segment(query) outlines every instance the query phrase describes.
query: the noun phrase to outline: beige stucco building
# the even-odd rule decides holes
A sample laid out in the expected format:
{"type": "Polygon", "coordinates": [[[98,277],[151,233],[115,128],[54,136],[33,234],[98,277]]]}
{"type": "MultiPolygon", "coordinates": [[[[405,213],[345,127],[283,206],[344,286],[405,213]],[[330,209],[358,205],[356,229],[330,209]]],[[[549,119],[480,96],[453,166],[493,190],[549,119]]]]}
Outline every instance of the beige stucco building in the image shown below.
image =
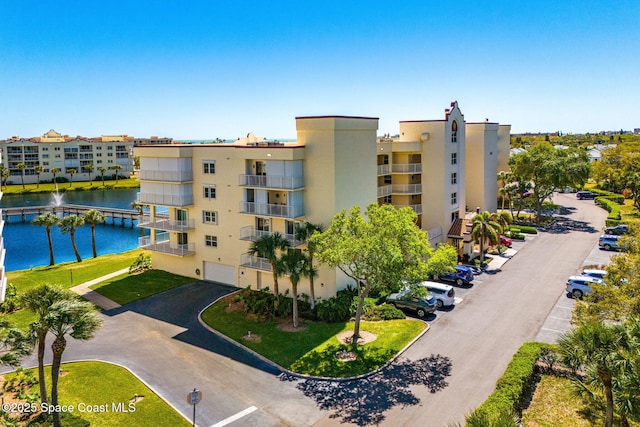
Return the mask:
{"type": "MultiPolygon", "coordinates": [[[[486,185],[474,185],[474,210],[476,197],[486,207],[496,204],[497,192],[496,184],[499,125],[494,123],[467,124],[456,102],[446,109],[443,120],[401,121],[397,137],[377,138],[378,118],[327,116],[296,118],[297,141],[293,142],[266,141],[251,134],[230,144],[137,146],[134,154],[140,157],[140,202],[151,207],[139,226],[150,229],[150,236],[141,238],[140,247],[153,251],[153,266],[179,274],[244,287],[259,289],[272,286],[271,267],[267,261],[248,254],[250,244],[265,233],[281,232],[295,248],[303,245],[294,238],[295,222],[306,221],[327,226],[337,212],[357,205],[364,209],[370,203],[389,203],[397,207],[410,206],[418,215],[418,226],[427,231],[432,245],[447,242],[454,244],[461,252],[469,193],[469,174],[486,185]]],[[[320,266],[315,295],[326,298],[350,283],[348,278],[335,270],[320,266]]],[[[290,286],[288,279],[279,280],[281,293],[290,286]]],[[[299,283],[301,292],[308,293],[308,282],[299,283]]]]}

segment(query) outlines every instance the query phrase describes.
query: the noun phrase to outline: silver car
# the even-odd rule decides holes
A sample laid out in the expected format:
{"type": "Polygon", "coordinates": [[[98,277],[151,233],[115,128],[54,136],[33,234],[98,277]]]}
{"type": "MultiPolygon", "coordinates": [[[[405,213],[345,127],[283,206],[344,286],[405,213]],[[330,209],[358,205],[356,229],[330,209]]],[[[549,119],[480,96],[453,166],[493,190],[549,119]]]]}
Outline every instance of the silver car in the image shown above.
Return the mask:
{"type": "Polygon", "coordinates": [[[604,282],[602,281],[604,280],[593,277],[587,276],[572,276],[567,280],[566,287],[566,292],[576,299],[580,299],[584,295],[592,292],[590,285],[595,283],[599,284],[604,282]]]}
{"type": "Polygon", "coordinates": [[[436,302],[438,310],[444,307],[454,306],[455,302],[455,291],[452,286],[441,283],[429,281],[420,282],[420,286],[424,286],[428,289],[430,294],[436,298],[436,302]]]}

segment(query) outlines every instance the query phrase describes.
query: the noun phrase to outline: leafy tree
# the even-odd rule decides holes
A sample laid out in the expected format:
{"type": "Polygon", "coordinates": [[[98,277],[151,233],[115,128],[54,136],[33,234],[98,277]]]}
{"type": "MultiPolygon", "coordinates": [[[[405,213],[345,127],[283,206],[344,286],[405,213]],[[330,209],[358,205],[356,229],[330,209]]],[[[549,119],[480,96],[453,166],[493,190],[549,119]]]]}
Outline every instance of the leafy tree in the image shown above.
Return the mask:
{"type": "Polygon", "coordinates": [[[101,167],[97,170],[100,172],[101,176],[102,186],[106,185],[105,184],[104,179],[104,175],[107,171],[107,169],[103,167],[101,167]]]}
{"type": "Polygon", "coordinates": [[[95,226],[104,222],[105,220],[104,216],[98,211],[94,209],[92,209],[86,212],[83,219],[85,224],[89,224],[91,232],[92,254],[95,259],[97,255],[95,240],[95,226]]]}
{"type": "Polygon", "coordinates": [[[93,171],[95,167],[94,164],[90,163],[85,165],[84,164],[83,169],[88,173],[89,177],[89,181],[91,186],[93,185],[92,176],[92,171],[93,171]]]}
{"type": "Polygon", "coordinates": [[[114,165],[109,168],[115,171],[116,186],[117,185],[119,177],[119,170],[123,169],[121,165],[114,165]]]}
{"type": "Polygon", "coordinates": [[[73,176],[77,173],[77,169],[73,168],[70,168],[66,170],[69,175],[70,175],[69,186],[70,187],[72,186],[73,176]]]}
{"type": "Polygon", "coordinates": [[[474,216],[472,220],[472,227],[471,236],[474,241],[480,243],[480,261],[482,265],[484,262],[484,243],[487,242],[490,244],[497,244],[499,241],[499,236],[502,229],[498,222],[497,223],[490,212],[484,211],[474,216]]]}
{"type": "MultiPolygon", "coordinates": [[[[316,233],[321,233],[323,229],[322,225],[317,224],[313,224],[307,221],[303,224],[296,224],[295,231],[295,239],[299,241],[306,242],[306,249],[309,259],[311,269],[313,269],[314,260],[316,249],[317,249],[314,243],[309,240],[311,236],[316,233]]],[[[314,274],[309,275],[310,293],[310,299],[311,309],[315,308],[314,274]]]]}
{"type": "Polygon", "coordinates": [[[555,149],[549,142],[542,142],[532,146],[526,151],[510,158],[510,164],[513,174],[525,181],[531,181],[533,188],[532,196],[536,204],[538,222],[541,218],[542,212],[542,202],[551,196],[557,189],[569,186],[576,187],[583,187],[589,177],[590,165],[587,153],[583,150],[575,149],[555,149]]]}
{"type": "Polygon", "coordinates": [[[22,357],[30,354],[33,347],[33,343],[29,336],[20,330],[12,327],[8,320],[0,319],[0,364],[12,366],[19,366],[22,357]]]}
{"type": "Polygon", "coordinates": [[[297,328],[299,323],[298,312],[298,282],[304,277],[312,277],[314,273],[313,269],[311,265],[309,256],[300,250],[290,249],[284,252],[278,261],[279,265],[279,270],[288,275],[292,286],[292,302],[293,306],[292,311],[293,328],[297,328]]]}
{"type": "Polygon", "coordinates": [[[46,231],[49,250],[49,265],[52,266],[55,264],[54,255],[54,251],[51,234],[51,228],[59,223],[59,218],[55,214],[51,212],[47,212],[36,217],[32,222],[35,225],[44,226],[46,231]]]}
{"type": "Polygon", "coordinates": [[[38,372],[41,401],[46,402],[48,401],[45,375],[44,370],[44,359],[46,336],[49,329],[45,321],[45,319],[54,303],[64,300],[73,300],[78,297],[71,291],[45,284],[43,285],[29,289],[20,295],[19,299],[22,306],[26,309],[34,313],[38,316],[37,320],[31,324],[31,332],[36,338],[38,349],[38,372]]]}
{"type": "Polygon", "coordinates": [[[22,162],[21,162],[16,165],[16,166],[20,171],[22,185],[23,189],[25,189],[24,178],[24,171],[26,168],[26,164],[22,162]]]}
{"type": "Polygon", "coordinates": [[[267,259],[272,268],[273,281],[274,281],[273,292],[276,296],[275,303],[276,307],[278,303],[279,286],[278,288],[278,278],[282,273],[278,259],[279,253],[285,251],[290,247],[290,243],[286,240],[282,234],[278,232],[275,232],[271,234],[265,234],[252,243],[249,249],[249,253],[252,255],[267,259]]]}
{"type": "Polygon", "coordinates": [[[352,339],[354,345],[359,337],[361,317],[365,300],[373,289],[380,290],[387,290],[394,286],[398,288],[404,280],[415,281],[429,276],[429,267],[427,261],[435,252],[429,245],[427,234],[416,225],[417,217],[413,209],[406,207],[399,210],[390,205],[379,205],[374,203],[368,206],[365,212],[366,219],[362,216],[360,206],[353,207],[349,212],[343,211],[335,215],[329,227],[323,232],[312,236],[310,240],[316,245],[318,259],[332,268],[337,268],[354,281],[358,291],[358,302],[356,310],[354,332],[352,339]]]}
{"type": "MultiPolygon", "coordinates": [[[[58,392],[58,382],[63,352],[66,350],[66,336],[69,335],[75,339],[82,340],[87,340],[92,338],[94,334],[100,327],[102,323],[92,303],[91,302],[77,300],[64,300],[56,302],[51,306],[49,311],[45,318],[44,323],[48,326],[49,331],[56,337],[51,346],[53,354],[51,373],[52,377],[51,388],[51,404],[55,406],[59,405],[58,392]]],[[[53,421],[54,427],[60,427],[60,413],[54,410],[53,415],[53,421]]]]}
{"type": "Polygon", "coordinates": [[[10,171],[3,165],[0,165],[0,190],[4,189],[2,187],[6,186],[7,179],[8,179],[10,175],[10,171]]]}
{"type": "Polygon", "coordinates": [[[72,246],[77,262],[81,262],[82,260],[79,253],[75,243],[75,233],[76,229],[84,225],[84,218],[74,215],[70,215],[61,219],[58,224],[63,234],[69,233],[72,246]]]}
{"type": "Polygon", "coordinates": [[[40,174],[42,173],[43,169],[43,167],[39,165],[38,165],[34,167],[34,171],[36,172],[37,178],[37,188],[39,188],[40,178],[40,174]]]}

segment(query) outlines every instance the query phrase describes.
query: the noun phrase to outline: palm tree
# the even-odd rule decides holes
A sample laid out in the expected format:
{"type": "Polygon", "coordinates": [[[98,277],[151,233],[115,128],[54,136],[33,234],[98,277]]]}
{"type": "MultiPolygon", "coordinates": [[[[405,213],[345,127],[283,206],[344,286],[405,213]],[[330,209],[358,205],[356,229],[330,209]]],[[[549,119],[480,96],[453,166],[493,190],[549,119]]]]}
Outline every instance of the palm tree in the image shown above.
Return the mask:
{"type": "Polygon", "coordinates": [[[40,215],[31,222],[35,225],[44,226],[46,231],[49,248],[49,265],[52,266],[55,264],[54,256],[54,252],[51,235],[51,228],[59,223],[59,219],[53,212],[49,212],[40,215]]]}
{"type": "Polygon", "coordinates": [[[31,330],[37,339],[38,351],[38,371],[41,401],[45,403],[48,401],[46,383],[44,369],[44,357],[46,336],[48,331],[48,327],[45,323],[45,319],[54,303],[59,301],[76,299],[78,297],[71,291],[45,284],[38,287],[29,289],[20,295],[19,299],[21,306],[34,313],[38,316],[37,320],[31,324],[31,330]]]}
{"type": "Polygon", "coordinates": [[[4,165],[0,165],[0,190],[4,189],[2,187],[6,185],[6,182],[10,175],[9,171],[4,165]]]}
{"type": "Polygon", "coordinates": [[[33,346],[33,341],[31,336],[23,332],[22,330],[12,327],[8,320],[0,319],[0,364],[12,366],[16,366],[20,365],[22,357],[31,353],[33,346]]]}
{"type": "Polygon", "coordinates": [[[34,171],[36,172],[37,178],[37,188],[39,188],[40,178],[40,174],[42,173],[43,169],[43,167],[39,165],[38,165],[34,167],[34,171]]]}
{"type": "Polygon", "coordinates": [[[499,224],[493,220],[491,214],[485,211],[475,215],[472,220],[472,229],[471,236],[474,241],[480,243],[480,258],[481,266],[484,262],[484,242],[487,241],[491,244],[497,244],[499,241],[499,237],[501,230],[501,228],[499,224]]]}
{"type": "Polygon", "coordinates": [[[72,185],[72,182],[74,174],[77,173],[77,169],[73,168],[70,168],[66,170],[67,172],[70,176],[69,187],[73,186],[72,185]]]}
{"type": "MultiPolygon", "coordinates": [[[[317,224],[313,224],[308,221],[301,225],[296,223],[295,232],[295,239],[302,242],[306,242],[307,246],[306,250],[309,258],[310,268],[313,269],[313,262],[316,249],[316,245],[309,240],[314,233],[321,233],[323,229],[322,225],[317,224]]],[[[310,303],[312,309],[315,307],[314,274],[309,275],[310,293],[310,303]]]]}
{"type": "Polygon", "coordinates": [[[76,246],[75,241],[75,230],[83,225],[84,225],[84,218],[74,215],[70,215],[61,219],[58,224],[63,234],[69,232],[70,237],[72,246],[77,262],[81,262],[82,260],[76,246]]]}
{"type": "Polygon", "coordinates": [[[51,172],[53,176],[53,180],[56,190],[57,193],[58,189],[56,177],[59,172],[60,174],[60,169],[58,168],[53,168],[52,167],[51,172]]]}
{"type": "Polygon", "coordinates": [[[282,234],[278,232],[275,232],[271,234],[265,234],[252,243],[249,249],[249,253],[252,255],[267,259],[271,265],[274,283],[274,287],[273,292],[276,297],[276,306],[278,301],[277,297],[279,293],[278,282],[278,278],[280,271],[278,264],[278,251],[284,251],[290,247],[290,243],[286,240],[282,234]]]}
{"type": "Polygon", "coordinates": [[[119,170],[123,168],[122,167],[121,165],[115,165],[110,168],[115,171],[116,184],[117,186],[119,175],[119,170]]]}
{"type": "Polygon", "coordinates": [[[298,284],[302,277],[311,277],[313,274],[309,256],[308,256],[300,250],[290,249],[282,254],[278,262],[279,264],[279,268],[283,273],[288,275],[292,286],[293,318],[293,327],[298,328],[298,311],[297,290],[298,284]]]}
{"type": "MultiPolygon", "coordinates": [[[[74,300],[64,300],[56,302],[52,305],[44,321],[50,332],[56,337],[51,346],[53,354],[51,373],[52,377],[51,388],[51,404],[55,407],[59,404],[58,397],[58,382],[62,357],[64,351],[66,347],[66,340],[65,336],[69,335],[75,339],[82,340],[87,340],[92,338],[94,334],[100,327],[102,323],[92,303],[76,299],[74,300]]],[[[54,427],[60,427],[60,413],[57,411],[53,411],[53,423],[54,427]]]]}
{"type": "Polygon", "coordinates": [[[89,224],[91,231],[92,252],[93,258],[96,258],[97,256],[95,241],[95,226],[104,222],[105,220],[104,216],[98,211],[93,208],[85,213],[84,218],[84,223],[89,224]]]}
{"type": "Polygon", "coordinates": [[[22,162],[21,162],[16,165],[16,167],[20,170],[21,176],[21,180],[23,189],[25,189],[24,178],[24,171],[26,167],[26,164],[22,162]]]}
{"type": "Polygon", "coordinates": [[[582,324],[558,338],[559,353],[564,363],[574,369],[593,369],[599,380],[604,393],[606,404],[604,427],[612,427],[614,411],[613,381],[620,357],[620,351],[625,345],[624,339],[625,333],[623,324],[608,324],[598,321],[590,321],[582,324]]]}
{"type": "Polygon", "coordinates": [[[92,178],[91,174],[95,167],[93,164],[86,164],[88,165],[84,165],[83,168],[88,173],[89,177],[90,184],[91,186],[93,185],[92,178]]]}
{"type": "Polygon", "coordinates": [[[107,169],[103,167],[101,167],[97,170],[99,171],[101,175],[102,185],[103,186],[105,185],[104,180],[104,175],[107,171],[107,169]]]}

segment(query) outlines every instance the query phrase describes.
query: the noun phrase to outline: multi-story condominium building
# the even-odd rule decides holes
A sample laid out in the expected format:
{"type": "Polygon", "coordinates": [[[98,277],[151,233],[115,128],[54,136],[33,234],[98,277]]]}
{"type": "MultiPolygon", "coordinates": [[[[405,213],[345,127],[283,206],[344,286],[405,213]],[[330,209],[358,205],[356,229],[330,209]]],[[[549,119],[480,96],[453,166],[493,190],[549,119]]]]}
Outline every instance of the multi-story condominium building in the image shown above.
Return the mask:
{"type": "Polygon", "coordinates": [[[103,135],[99,137],[88,138],[79,136],[73,138],[51,130],[40,137],[26,138],[13,137],[0,142],[1,161],[3,165],[9,169],[10,175],[9,180],[16,184],[21,182],[24,172],[24,183],[35,183],[39,179],[43,181],[50,181],[54,178],[52,170],[56,172],[56,177],[64,177],[70,180],[73,171],[73,181],[87,181],[100,175],[100,169],[107,169],[106,175],[112,175],[116,173],[128,177],[133,170],[133,145],[138,144],[170,144],[173,139],[156,137],[146,138],[136,138],[125,135],[103,135]],[[19,167],[24,164],[24,168],[19,167]]]}
{"type": "MultiPolygon", "coordinates": [[[[418,214],[418,225],[428,232],[431,244],[450,242],[463,251],[464,218],[467,211],[467,175],[482,177],[487,184],[493,176],[493,185],[473,187],[482,208],[497,204],[496,179],[498,124],[490,123],[469,127],[455,102],[445,112],[444,120],[402,121],[398,137],[376,138],[378,118],[330,116],[296,118],[297,141],[288,143],[261,140],[251,134],[232,143],[192,145],[141,146],[135,147],[135,154],[140,157],[140,202],[150,207],[140,226],[151,230],[150,236],[141,238],[140,247],[152,250],[154,266],[179,274],[255,289],[272,286],[271,266],[266,260],[248,254],[250,243],[266,233],[281,232],[294,247],[303,247],[294,237],[295,223],[304,221],[327,226],[337,212],[356,206],[366,207],[369,203],[389,203],[397,207],[410,206],[418,214]],[[482,147],[468,148],[466,133],[476,133],[476,127],[483,135],[472,137],[471,143],[482,147]]],[[[338,271],[320,265],[316,296],[329,297],[349,283],[349,279],[338,271]]],[[[283,279],[280,283],[282,292],[290,285],[283,279]]],[[[302,282],[299,288],[305,293],[306,282],[302,282]]]]}

